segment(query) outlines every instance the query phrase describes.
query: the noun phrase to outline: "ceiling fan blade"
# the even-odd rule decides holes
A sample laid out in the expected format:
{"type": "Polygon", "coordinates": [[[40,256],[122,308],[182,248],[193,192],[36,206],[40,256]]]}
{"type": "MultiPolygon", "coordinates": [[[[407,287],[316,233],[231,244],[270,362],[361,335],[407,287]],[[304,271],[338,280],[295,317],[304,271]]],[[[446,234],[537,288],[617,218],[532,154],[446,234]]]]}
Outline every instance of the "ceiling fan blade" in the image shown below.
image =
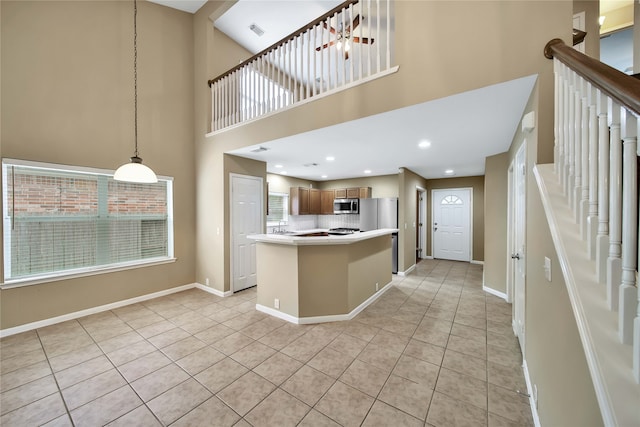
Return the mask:
{"type": "Polygon", "coordinates": [[[336,34],[336,30],[332,27],[329,27],[326,22],[323,21],[323,26],[324,28],[329,30],[330,33],[335,34],[336,34]]]}
{"type": "Polygon", "coordinates": [[[358,26],[360,22],[360,18],[359,13],[353,20],[352,25],[347,28],[347,31],[354,31],[358,26]]]}
{"type": "Polygon", "coordinates": [[[374,42],[374,39],[372,39],[364,37],[353,37],[352,41],[356,43],[371,44],[375,43],[374,42]]]}
{"type": "Polygon", "coordinates": [[[334,41],[332,41],[316,48],[316,51],[319,51],[328,47],[333,46],[336,42],[334,41]]]}

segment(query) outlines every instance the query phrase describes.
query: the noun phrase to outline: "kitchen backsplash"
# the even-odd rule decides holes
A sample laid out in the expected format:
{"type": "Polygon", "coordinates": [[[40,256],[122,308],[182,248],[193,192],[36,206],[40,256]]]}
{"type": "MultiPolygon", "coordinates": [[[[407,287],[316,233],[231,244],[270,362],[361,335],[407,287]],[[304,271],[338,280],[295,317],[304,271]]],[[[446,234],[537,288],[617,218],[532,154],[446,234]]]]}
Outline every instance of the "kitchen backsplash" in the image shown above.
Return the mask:
{"type": "Polygon", "coordinates": [[[355,214],[349,214],[345,215],[290,215],[286,230],[293,231],[320,228],[326,229],[343,227],[352,228],[359,228],[359,215],[355,214]]]}

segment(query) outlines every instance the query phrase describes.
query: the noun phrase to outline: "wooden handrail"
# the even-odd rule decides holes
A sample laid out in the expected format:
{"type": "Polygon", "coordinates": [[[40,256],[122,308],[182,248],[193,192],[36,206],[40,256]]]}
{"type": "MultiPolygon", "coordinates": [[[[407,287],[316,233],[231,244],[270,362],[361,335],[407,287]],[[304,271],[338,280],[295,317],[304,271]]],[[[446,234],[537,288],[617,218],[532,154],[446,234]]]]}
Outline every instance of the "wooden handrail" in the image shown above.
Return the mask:
{"type": "Polygon", "coordinates": [[[640,116],[640,81],[580,52],[568,46],[560,39],[553,39],[546,44],[544,51],[544,56],[550,59],[555,58],[568,66],[573,70],[622,106],[640,116]]]}
{"type": "Polygon", "coordinates": [[[240,69],[265,54],[277,48],[308,30],[320,24],[329,17],[352,4],[356,4],[360,0],[347,0],[313,21],[297,30],[260,52],[254,55],[233,68],[218,76],[208,81],[209,88],[210,86],[217,81],[240,69]]]}

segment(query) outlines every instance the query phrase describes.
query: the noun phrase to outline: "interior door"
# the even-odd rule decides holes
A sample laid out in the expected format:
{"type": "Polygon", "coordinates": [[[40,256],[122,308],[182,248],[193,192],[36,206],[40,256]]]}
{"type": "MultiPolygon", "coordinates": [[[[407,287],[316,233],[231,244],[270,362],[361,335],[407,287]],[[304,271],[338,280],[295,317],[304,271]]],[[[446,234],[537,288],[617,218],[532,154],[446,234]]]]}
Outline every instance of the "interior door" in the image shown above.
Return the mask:
{"type": "Polygon", "coordinates": [[[514,332],[519,339],[521,349],[524,353],[525,337],[525,308],[526,286],[525,228],[526,220],[526,144],[524,143],[519,149],[514,160],[513,175],[513,212],[512,216],[513,220],[513,251],[511,255],[512,263],[512,269],[514,273],[514,332]]]}
{"type": "Polygon", "coordinates": [[[232,233],[231,237],[232,255],[231,261],[232,283],[232,291],[235,292],[257,285],[256,260],[256,242],[247,238],[248,235],[262,233],[263,225],[263,211],[262,207],[263,191],[263,178],[231,174],[231,227],[232,233]]]}
{"type": "Polygon", "coordinates": [[[470,261],[471,252],[470,248],[471,244],[471,189],[448,189],[446,190],[433,190],[432,196],[433,218],[433,248],[434,258],[462,261],[470,261]]]}

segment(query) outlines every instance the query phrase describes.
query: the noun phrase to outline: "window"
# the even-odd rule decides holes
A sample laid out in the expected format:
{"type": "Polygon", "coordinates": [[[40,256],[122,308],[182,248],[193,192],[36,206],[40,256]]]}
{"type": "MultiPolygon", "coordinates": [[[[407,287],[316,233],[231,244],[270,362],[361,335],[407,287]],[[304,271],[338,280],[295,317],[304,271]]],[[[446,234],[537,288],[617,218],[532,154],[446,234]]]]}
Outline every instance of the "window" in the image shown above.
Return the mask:
{"type": "Polygon", "coordinates": [[[93,169],[86,169],[4,159],[2,165],[3,178],[4,262],[4,281],[8,284],[40,280],[173,259],[172,196],[172,179],[159,177],[158,184],[141,184],[113,181],[112,172],[93,169]]]}
{"type": "Polygon", "coordinates": [[[445,196],[441,201],[441,205],[449,205],[453,204],[458,205],[463,204],[463,201],[458,196],[452,195],[447,195],[449,196],[445,196]]]}
{"type": "Polygon", "coordinates": [[[288,222],[288,213],[289,195],[286,193],[281,193],[269,192],[268,199],[268,203],[269,208],[267,218],[267,226],[275,226],[282,222],[288,222]]]}

